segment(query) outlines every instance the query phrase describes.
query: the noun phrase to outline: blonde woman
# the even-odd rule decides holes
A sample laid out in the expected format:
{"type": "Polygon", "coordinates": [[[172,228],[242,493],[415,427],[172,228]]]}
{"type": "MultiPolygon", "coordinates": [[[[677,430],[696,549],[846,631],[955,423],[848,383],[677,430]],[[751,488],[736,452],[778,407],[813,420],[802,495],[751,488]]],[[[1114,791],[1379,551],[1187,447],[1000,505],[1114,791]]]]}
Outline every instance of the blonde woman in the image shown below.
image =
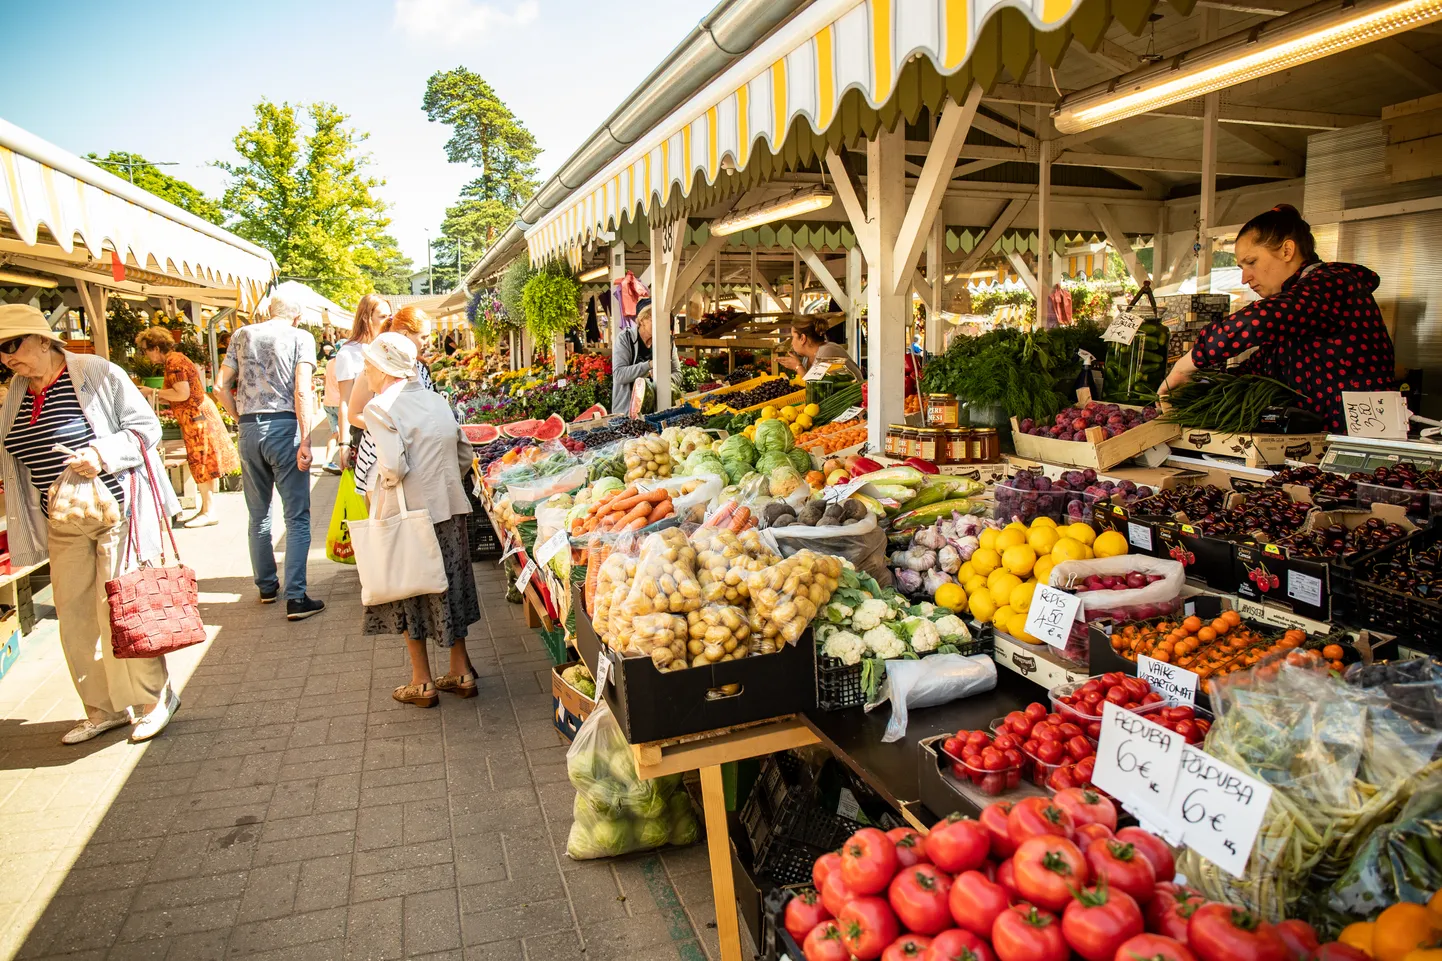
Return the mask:
{"type": "MultiPolygon", "coordinates": [[[[421,308],[407,305],[389,318],[377,333],[395,333],[408,339],[416,349],[415,374],[422,389],[434,392],[434,382],[424,358],[424,335],[431,319],[421,308]]],[[[376,454],[374,442],[363,433],[357,443],[354,458],[356,492],[363,496],[368,492],[369,477],[375,464],[376,454]]],[[[364,428],[362,412],[374,396],[369,384],[362,378],[357,380],[349,398],[353,425],[364,428]]]]}

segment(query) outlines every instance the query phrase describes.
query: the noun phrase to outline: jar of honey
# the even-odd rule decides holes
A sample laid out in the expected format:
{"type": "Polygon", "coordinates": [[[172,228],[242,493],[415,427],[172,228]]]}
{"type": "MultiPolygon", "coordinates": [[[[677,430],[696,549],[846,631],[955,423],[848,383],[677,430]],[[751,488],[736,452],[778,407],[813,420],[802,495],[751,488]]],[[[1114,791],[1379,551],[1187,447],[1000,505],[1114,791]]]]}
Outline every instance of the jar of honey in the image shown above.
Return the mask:
{"type": "Polygon", "coordinates": [[[927,426],[935,428],[949,428],[957,426],[959,422],[959,403],[954,395],[939,393],[926,394],[927,426]]]}

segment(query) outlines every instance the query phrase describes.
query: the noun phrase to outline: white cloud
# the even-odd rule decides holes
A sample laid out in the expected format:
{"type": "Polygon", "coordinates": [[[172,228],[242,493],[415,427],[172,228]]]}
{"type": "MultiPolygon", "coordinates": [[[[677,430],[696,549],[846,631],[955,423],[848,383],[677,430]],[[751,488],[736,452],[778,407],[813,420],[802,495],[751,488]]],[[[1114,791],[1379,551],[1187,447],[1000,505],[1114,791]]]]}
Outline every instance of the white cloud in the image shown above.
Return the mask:
{"type": "Polygon", "coordinates": [[[435,41],[452,46],[486,38],[503,28],[528,24],[539,18],[540,0],[521,0],[509,10],[482,0],[395,0],[395,25],[414,38],[435,41]]]}

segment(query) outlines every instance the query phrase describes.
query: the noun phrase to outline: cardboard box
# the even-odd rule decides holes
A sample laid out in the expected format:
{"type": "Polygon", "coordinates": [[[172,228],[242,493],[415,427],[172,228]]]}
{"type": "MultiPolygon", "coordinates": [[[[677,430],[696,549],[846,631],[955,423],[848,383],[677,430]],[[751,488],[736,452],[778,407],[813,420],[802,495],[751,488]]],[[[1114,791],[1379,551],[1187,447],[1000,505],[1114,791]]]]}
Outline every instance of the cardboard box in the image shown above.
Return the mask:
{"type": "MultiPolygon", "coordinates": [[[[1087,441],[1064,440],[1021,433],[1017,417],[1011,419],[1013,445],[1018,455],[1035,460],[1078,468],[1090,468],[1100,471],[1116,466],[1155,446],[1167,443],[1180,434],[1178,427],[1155,420],[1146,422],[1109,439],[1103,427],[1091,427],[1086,430],[1087,441]]],[[[1142,409],[1131,405],[1117,405],[1132,410],[1142,409]]]]}
{"type": "Polygon", "coordinates": [[[607,703],[630,744],[641,744],[801,713],[816,708],[815,643],[809,630],[793,645],[783,645],[778,653],[667,673],[660,672],[648,657],[623,657],[608,648],[603,648],[585,611],[579,586],[573,588],[577,649],[594,676],[600,656],[611,660],[611,678],[603,693],[607,703]],[[723,685],[740,684],[740,690],[735,695],[713,696],[723,685]]]}
{"type": "Polygon", "coordinates": [[[552,676],[553,718],[556,728],[567,742],[572,741],[581,726],[594,710],[595,702],[567,683],[561,676],[561,672],[577,662],[574,661],[553,666],[552,676]]]}
{"type": "Polygon", "coordinates": [[[1168,547],[1161,542],[1160,529],[1164,522],[1132,516],[1128,508],[1113,504],[1099,504],[1094,507],[1092,522],[1098,531],[1115,531],[1127,537],[1129,548],[1129,554],[1169,559],[1168,547]]]}
{"type": "Polygon", "coordinates": [[[1163,552],[1159,555],[1182,563],[1189,579],[1199,581],[1214,590],[1228,592],[1235,591],[1235,545],[1231,542],[1203,535],[1188,523],[1168,522],[1158,525],[1156,533],[1163,552]]]}
{"type": "Polygon", "coordinates": [[[1065,659],[1051,646],[1028,644],[1017,640],[1001,632],[994,632],[994,643],[993,656],[998,665],[1017,673],[1046,689],[1086,678],[1089,674],[1087,666],[1065,659]]]}
{"type": "Polygon", "coordinates": [[[1328,444],[1326,433],[1308,434],[1233,434],[1188,428],[1180,431],[1179,436],[1170,442],[1173,449],[1240,458],[1250,467],[1282,466],[1289,460],[1315,464],[1320,462],[1328,444]]]}

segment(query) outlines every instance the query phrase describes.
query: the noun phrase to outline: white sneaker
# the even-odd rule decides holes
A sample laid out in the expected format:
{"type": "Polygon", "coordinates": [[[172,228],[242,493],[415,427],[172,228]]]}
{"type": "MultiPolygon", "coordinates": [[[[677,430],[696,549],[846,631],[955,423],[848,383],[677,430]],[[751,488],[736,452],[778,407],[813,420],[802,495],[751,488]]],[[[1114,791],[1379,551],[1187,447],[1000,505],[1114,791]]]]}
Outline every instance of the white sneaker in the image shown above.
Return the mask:
{"type": "Polygon", "coordinates": [[[129,739],[130,743],[139,743],[149,740],[163,731],[181,704],[179,697],[167,686],[165,699],[136,723],[129,739]]]}
{"type": "Polygon", "coordinates": [[[129,723],[129,715],[125,712],[120,712],[95,721],[88,717],[65,734],[62,738],[62,744],[69,745],[76,745],[87,741],[105,732],[129,723]]]}

